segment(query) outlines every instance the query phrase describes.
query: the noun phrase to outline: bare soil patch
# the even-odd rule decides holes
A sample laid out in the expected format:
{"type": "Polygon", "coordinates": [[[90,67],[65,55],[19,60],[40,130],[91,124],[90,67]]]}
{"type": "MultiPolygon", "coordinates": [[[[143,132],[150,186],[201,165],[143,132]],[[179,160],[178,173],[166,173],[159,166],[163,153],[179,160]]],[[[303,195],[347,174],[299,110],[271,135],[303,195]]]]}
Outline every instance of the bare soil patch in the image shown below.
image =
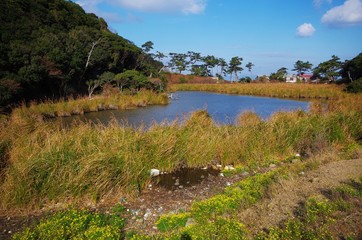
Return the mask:
{"type": "MultiPolygon", "coordinates": [[[[308,172],[297,177],[282,180],[270,191],[272,192],[269,197],[264,199],[260,202],[243,211],[238,214],[238,218],[250,229],[252,233],[256,233],[264,229],[266,229],[276,225],[290,218],[293,218],[295,212],[303,201],[304,202],[308,197],[315,195],[321,195],[325,190],[332,189],[351,179],[357,179],[362,176],[362,159],[354,159],[328,163],[319,167],[318,169],[308,172]]],[[[362,222],[362,216],[359,209],[357,213],[351,213],[353,217],[353,222],[358,224],[362,222]]],[[[339,220],[342,222],[345,220],[341,219],[339,220]]]]}

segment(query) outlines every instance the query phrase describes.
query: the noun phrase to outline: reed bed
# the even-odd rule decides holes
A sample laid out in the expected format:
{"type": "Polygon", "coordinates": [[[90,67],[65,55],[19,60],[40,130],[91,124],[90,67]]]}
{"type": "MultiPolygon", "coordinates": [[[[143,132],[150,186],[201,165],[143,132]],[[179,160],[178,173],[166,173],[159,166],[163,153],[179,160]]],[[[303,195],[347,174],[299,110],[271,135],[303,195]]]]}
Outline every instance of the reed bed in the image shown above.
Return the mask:
{"type": "Polygon", "coordinates": [[[85,113],[106,110],[113,110],[117,109],[121,110],[148,106],[146,105],[163,104],[168,104],[168,98],[166,94],[158,94],[151,91],[141,91],[134,95],[122,94],[117,94],[110,96],[97,95],[90,99],[87,97],[76,99],[63,100],[56,102],[51,101],[40,103],[31,103],[29,107],[24,104],[20,107],[13,110],[12,117],[18,119],[27,118],[29,115],[41,117],[60,117],[83,114],[85,113]]]}
{"type": "Polygon", "coordinates": [[[155,124],[148,129],[120,126],[115,122],[106,126],[81,123],[71,128],[64,129],[58,124],[44,122],[40,119],[34,120],[29,124],[19,124],[10,121],[3,123],[0,142],[9,157],[0,184],[2,195],[0,202],[3,209],[22,208],[38,208],[50,203],[61,202],[69,202],[79,204],[87,202],[95,202],[109,198],[118,198],[127,194],[137,194],[150,180],[149,169],[156,168],[165,171],[172,171],[182,166],[191,167],[202,167],[216,161],[224,165],[231,164],[249,167],[262,167],[285,159],[298,153],[307,156],[334,148],[343,153],[353,148],[362,137],[362,111],[357,111],[314,113],[306,113],[301,111],[276,113],[267,121],[262,121],[255,113],[249,112],[241,114],[236,125],[224,126],[216,125],[206,111],[198,111],[182,124],[176,122],[164,125],[155,124]]]}
{"type": "Polygon", "coordinates": [[[277,83],[254,83],[246,84],[235,83],[231,84],[175,84],[171,85],[171,91],[203,91],[223,93],[227,94],[250,95],[271,97],[288,98],[301,99],[299,98],[320,99],[325,99],[334,100],[343,98],[349,95],[343,91],[343,87],[335,85],[319,84],[299,84],[277,83]]]}

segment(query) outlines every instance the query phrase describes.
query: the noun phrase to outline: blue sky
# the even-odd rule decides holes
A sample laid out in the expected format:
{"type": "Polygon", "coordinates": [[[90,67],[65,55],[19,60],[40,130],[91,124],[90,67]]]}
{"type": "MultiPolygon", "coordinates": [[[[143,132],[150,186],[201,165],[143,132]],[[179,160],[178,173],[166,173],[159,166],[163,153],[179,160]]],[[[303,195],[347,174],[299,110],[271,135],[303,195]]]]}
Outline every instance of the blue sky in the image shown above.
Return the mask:
{"type": "MultiPolygon", "coordinates": [[[[228,60],[234,56],[242,57],[244,66],[249,62],[254,63],[253,75],[269,74],[276,71],[282,67],[287,67],[291,71],[296,60],[309,61],[315,66],[322,62],[330,59],[333,54],[339,56],[342,60],[351,59],[362,51],[362,0],[197,0],[76,0],[87,12],[92,12],[106,19],[111,30],[128,39],[140,46],[147,41],[152,41],[154,45],[154,51],[185,53],[189,51],[199,52],[203,55],[212,55],[228,60]]],[[[244,75],[250,74],[244,69],[244,75]]]]}

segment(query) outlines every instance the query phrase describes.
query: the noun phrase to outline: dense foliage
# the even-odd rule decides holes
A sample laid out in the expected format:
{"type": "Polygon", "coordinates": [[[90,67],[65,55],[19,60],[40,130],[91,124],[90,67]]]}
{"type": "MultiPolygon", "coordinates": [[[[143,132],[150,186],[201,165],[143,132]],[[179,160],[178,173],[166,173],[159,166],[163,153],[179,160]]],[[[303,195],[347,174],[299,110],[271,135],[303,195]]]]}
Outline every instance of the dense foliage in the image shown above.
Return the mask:
{"type": "Polygon", "coordinates": [[[120,73],[126,70],[133,69],[147,74],[160,68],[161,63],[155,61],[146,53],[129,41],[109,31],[106,21],[93,14],[86,14],[80,6],[72,2],[63,0],[2,0],[0,4],[0,57],[0,106],[24,99],[50,98],[65,97],[72,95],[77,95],[85,93],[87,89],[86,81],[97,79],[104,72],[120,73]]]}

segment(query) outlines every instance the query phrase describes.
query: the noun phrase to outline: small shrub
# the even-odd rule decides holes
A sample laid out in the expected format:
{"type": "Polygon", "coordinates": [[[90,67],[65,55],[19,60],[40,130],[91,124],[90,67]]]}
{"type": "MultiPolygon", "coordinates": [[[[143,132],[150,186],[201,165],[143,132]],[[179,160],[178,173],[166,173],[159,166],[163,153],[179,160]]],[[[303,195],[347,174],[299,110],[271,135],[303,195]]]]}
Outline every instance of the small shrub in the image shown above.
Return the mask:
{"type": "Polygon", "coordinates": [[[182,213],[180,214],[173,214],[159,217],[161,218],[156,223],[158,230],[160,230],[162,232],[166,232],[172,230],[174,230],[178,228],[185,227],[187,221],[190,217],[190,214],[188,213],[182,213]]]}
{"type": "Polygon", "coordinates": [[[362,78],[360,78],[352,82],[346,87],[346,91],[352,93],[361,93],[362,91],[362,78]]]}
{"type": "Polygon", "coordinates": [[[13,239],[19,240],[32,239],[55,239],[53,240],[62,239],[122,239],[123,235],[122,231],[125,225],[125,219],[115,214],[108,215],[76,210],[71,210],[64,212],[58,213],[51,217],[42,221],[33,229],[28,228],[22,232],[18,233],[13,236],[13,239]]]}
{"type": "Polygon", "coordinates": [[[202,224],[191,225],[185,229],[180,233],[177,234],[178,237],[174,237],[173,239],[218,239],[222,240],[227,239],[232,239],[239,240],[246,239],[246,235],[247,231],[244,225],[234,220],[222,218],[218,218],[213,222],[206,222],[202,224]]]}
{"type": "Polygon", "coordinates": [[[187,83],[188,82],[186,78],[184,77],[180,77],[179,79],[179,83],[184,84],[182,83],[187,83]]]}

